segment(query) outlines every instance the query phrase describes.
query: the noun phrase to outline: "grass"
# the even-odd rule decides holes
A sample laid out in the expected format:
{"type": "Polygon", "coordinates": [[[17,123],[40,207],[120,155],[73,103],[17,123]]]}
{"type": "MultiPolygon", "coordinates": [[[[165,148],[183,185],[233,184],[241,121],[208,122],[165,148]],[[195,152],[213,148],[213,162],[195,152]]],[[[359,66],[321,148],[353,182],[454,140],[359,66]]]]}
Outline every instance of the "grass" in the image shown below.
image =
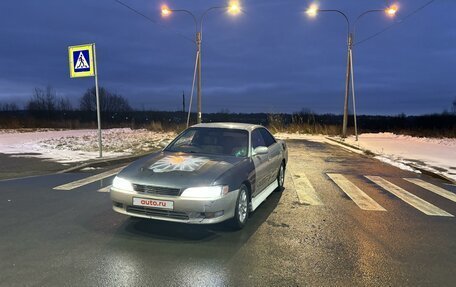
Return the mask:
{"type": "Polygon", "coordinates": [[[312,134],[321,134],[325,135],[334,136],[340,134],[340,127],[336,125],[330,124],[321,124],[316,122],[315,118],[312,114],[306,115],[293,115],[291,123],[285,123],[283,115],[279,115],[269,114],[268,119],[269,124],[268,127],[272,133],[289,133],[312,134]]]}
{"type": "MultiPolygon", "coordinates": [[[[218,122],[235,121],[265,125],[274,133],[282,132],[286,133],[319,134],[331,136],[340,135],[341,130],[342,116],[329,114],[320,115],[304,110],[299,113],[291,114],[267,114],[263,113],[251,114],[232,114],[226,113],[204,114],[204,122],[218,122]]],[[[436,114],[434,115],[412,116],[399,115],[395,116],[370,116],[362,115],[358,117],[359,134],[366,133],[391,132],[397,134],[408,135],[416,137],[456,138],[456,114],[436,114]]],[[[41,128],[60,129],[97,129],[96,118],[91,114],[75,111],[64,114],[57,114],[52,118],[41,117],[37,118],[25,111],[0,112],[0,129],[23,129],[27,128],[34,129],[41,128]]],[[[149,130],[166,132],[171,131],[179,133],[186,128],[186,116],[179,112],[136,111],[122,116],[105,114],[101,124],[103,129],[126,127],[134,129],[144,128],[149,130]]],[[[350,117],[347,132],[349,136],[354,134],[352,119],[350,117]]],[[[191,120],[195,119],[196,115],[192,115],[191,120]]]]}

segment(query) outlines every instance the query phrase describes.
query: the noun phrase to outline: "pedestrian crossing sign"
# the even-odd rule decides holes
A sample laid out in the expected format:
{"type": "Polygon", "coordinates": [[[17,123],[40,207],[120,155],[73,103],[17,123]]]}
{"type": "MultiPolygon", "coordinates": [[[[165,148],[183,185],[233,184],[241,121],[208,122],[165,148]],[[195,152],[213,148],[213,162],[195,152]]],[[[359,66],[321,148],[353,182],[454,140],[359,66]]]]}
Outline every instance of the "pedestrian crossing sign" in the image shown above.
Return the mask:
{"type": "Polygon", "coordinates": [[[70,78],[83,77],[95,76],[94,61],[93,44],[88,44],[84,45],[72,46],[68,47],[69,55],[70,78]]]}

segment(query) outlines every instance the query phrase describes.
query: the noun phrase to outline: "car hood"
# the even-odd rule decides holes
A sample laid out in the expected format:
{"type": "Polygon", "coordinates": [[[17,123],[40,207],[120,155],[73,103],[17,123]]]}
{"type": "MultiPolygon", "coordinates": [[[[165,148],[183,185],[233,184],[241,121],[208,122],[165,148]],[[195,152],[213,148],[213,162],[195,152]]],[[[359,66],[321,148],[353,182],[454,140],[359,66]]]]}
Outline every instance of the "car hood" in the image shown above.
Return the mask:
{"type": "Polygon", "coordinates": [[[128,166],[119,173],[118,176],[126,179],[135,184],[157,186],[182,189],[183,188],[199,186],[207,186],[211,185],[224,173],[246,159],[229,156],[220,156],[201,154],[194,154],[170,152],[162,151],[137,161],[128,166]]]}

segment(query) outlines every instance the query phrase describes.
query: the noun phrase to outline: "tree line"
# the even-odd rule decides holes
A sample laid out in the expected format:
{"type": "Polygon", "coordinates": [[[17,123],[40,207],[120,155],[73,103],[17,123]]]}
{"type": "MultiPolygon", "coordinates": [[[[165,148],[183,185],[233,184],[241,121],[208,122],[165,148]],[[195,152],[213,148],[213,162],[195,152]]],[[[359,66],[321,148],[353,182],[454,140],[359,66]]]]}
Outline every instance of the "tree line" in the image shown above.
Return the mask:
{"type": "MultiPolygon", "coordinates": [[[[27,103],[21,108],[15,103],[0,104],[0,128],[68,128],[72,129],[96,127],[96,99],[94,87],[88,89],[79,99],[75,107],[67,98],[58,96],[54,89],[50,86],[43,88],[36,88],[27,103]]],[[[338,134],[342,123],[342,115],[328,114],[318,114],[308,109],[303,109],[299,112],[287,114],[248,113],[235,114],[225,109],[218,113],[204,113],[203,122],[230,122],[234,119],[238,122],[261,124],[267,126],[276,131],[285,131],[309,133],[338,134]]],[[[407,116],[403,114],[392,116],[384,116],[362,115],[358,116],[358,124],[359,132],[393,132],[418,136],[451,137],[456,138],[456,97],[448,109],[442,113],[418,116],[407,116]]],[[[177,130],[176,127],[185,126],[187,115],[181,111],[140,111],[132,109],[127,100],[119,94],[111,92],[101,87],[99,91],[102,124],[103,128],[119,127],[146,128],[159,126],[177,130]]],[[[192,125],[196,119],[196,114],[192,113],[190,117],[192,125]]],[[[349,133],[353,126],[352,117],[349,117],[349,133]]]]}
{"type": "MultiPolygon", "coordinates": [[[[80,98],[78,102],[78,106],[74,107],[71,102],[67,97],[62,97],[58,96],[55,90],[50,86],[43,88],[35,88],[30,98],[22,109],[15,103],[0,103],[0,111],[5,112],[14,112],[22,110],[27,110],[31,115],[48,116],[52,116],[56,113],[61,112],[69,112],[74,111],[89,112],[96,111],[96,92],[95,87],[89,88],[80,98]]],[[[102,112],[113,113],[119,113],[130,112],[132,109],[127,99],[119,94],[111,92],[101,86],[99,89],[100,109],[102,112]]]]}
{"type": "MultiPolygon", "coordinates": [[[[89,88],[80,98],[76,107],[73,106],[70,100],[66,97],[59,97],[54,89],[49,85],[44,88],[35,88],[30,99],[27,102],[23,108],[13,102],[0,102],[0,112],[8,112],[27,111],[32,114],[46,115],[51,116],[57,112],[68,112],[72,111],[91,112],[96,111],[96,94],[95,87],[89,88]]],[[[114,93],[102,87],[99,88],[100,108],[101,112],[114,113],[123,113],[132,112],[133,110],[127,99],[118,93],[114,93]]],[[[443,114],[456,114],[456,97],[452,102],[449,109],[444,109],[443,114]]],[[[223,114],[230,114],[229,109],[223,109],[218,113],[223,114]]],[[[304,113],[302,111],[294,114],[304,113]]]]}

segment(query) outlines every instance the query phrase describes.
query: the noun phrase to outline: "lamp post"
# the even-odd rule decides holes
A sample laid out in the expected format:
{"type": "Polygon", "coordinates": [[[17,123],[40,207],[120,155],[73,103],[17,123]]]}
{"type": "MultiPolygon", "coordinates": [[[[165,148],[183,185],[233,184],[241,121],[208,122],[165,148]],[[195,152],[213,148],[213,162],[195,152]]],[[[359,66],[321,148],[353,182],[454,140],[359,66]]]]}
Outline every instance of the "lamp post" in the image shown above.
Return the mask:
{"type": "Polygon", "coordinates": [[[217,6],[209,8],[203,12],[198,19],[193,13],[188,10],[182,9],[171,9],[166,6],[162,6],[161,13],[163,17],[169,16],[175,12],[182,12],[187,14],[191,16],[194,22],[195,26],[195,35],[196,35],[194,43],[196,44],[197,64],[196,63],[197,73],[197,123],[202,123],[202,86],[201,81],[202,77],[201,72],[201,52],[202,34],[203,22],[206,16],[210,11],[218,9],[226,9],[230,14],[235,15],[239,13],[241,9],[237,1],[231,1],[228,6],[217,6]]]}
{"type": "Polygon", "coordinates": [[[348,16],[340,10],[332,9],[331,10],[325,9],[320,9],[313,3],[306,11],[307,15],[311,17],[316,17],[319,12],[334,12],[339,14],[343,16],[347,23],[347,58],[346,81],[345,86],[344,109],[342,135],[343,138],[346,138],[348,117],[348,105],[350,89],[350,80],[351,82],[352,93],[353,101],[354,121],[356,141],[358,140],[357,125],[356,114],[355,91],[354,85],[353,62],[353,53],[354,37],[356,25],[361,18],[365,15],[369,13],[376,12],[385,12],[388,16],[393,17],[396,13],[398,9],[397,5],[393,5],[385,9],[375,9],[366,11],[360,14],[356,19],[352,27],[348,16]]]}

